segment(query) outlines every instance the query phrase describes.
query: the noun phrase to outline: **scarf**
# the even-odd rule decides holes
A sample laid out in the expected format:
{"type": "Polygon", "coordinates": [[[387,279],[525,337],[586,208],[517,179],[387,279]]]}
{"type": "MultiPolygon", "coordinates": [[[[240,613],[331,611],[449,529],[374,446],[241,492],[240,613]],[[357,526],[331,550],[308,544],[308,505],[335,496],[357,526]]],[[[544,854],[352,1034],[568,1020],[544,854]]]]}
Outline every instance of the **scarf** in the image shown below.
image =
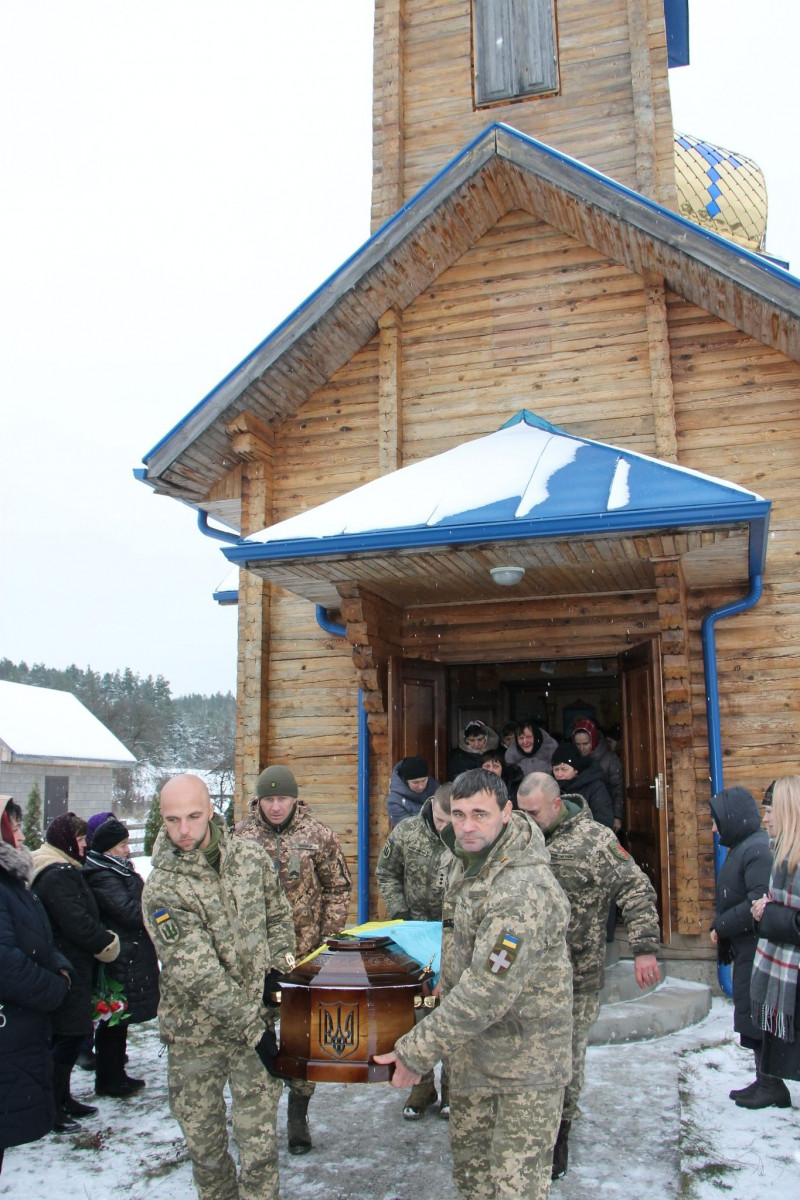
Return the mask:
{"type": "Polygon", "coordinates": [[[219,826],[212,820],[209,825],[210,839],[208,844],[202,851],[210,866],[219,874],[220,870],[221,842],[221,832],[219,826]]]}
{"type": "MultiPolygon", "coordinates": [[[[795,1040],[794,1020],[798,974],[800,967],[800,948],[783,943],[775,943],[765,938],[760,938],[757,945],[750,987],[753,1018],[757,1026],[781,1040],[791,1042],[795,1040]]],[[[790,877],[786,861],[773,865],[767,902],[777,903],[800,911],[800,869],[790,877]]]]}

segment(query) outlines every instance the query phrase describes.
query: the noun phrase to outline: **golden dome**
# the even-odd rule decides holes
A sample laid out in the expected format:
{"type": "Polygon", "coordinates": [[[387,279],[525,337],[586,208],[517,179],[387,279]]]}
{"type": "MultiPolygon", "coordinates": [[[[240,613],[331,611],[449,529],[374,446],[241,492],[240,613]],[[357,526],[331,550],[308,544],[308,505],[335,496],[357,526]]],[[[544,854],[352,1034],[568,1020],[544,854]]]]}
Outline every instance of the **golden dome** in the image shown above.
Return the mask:
{"type": "Polygon", "coordinates": [[[674,131],[676,180],[679,213],[690,221],[730,239],[756,253],[764,248],[767,220],[767,192],[763,172],[752,160],[701,139],[674,131]]]}

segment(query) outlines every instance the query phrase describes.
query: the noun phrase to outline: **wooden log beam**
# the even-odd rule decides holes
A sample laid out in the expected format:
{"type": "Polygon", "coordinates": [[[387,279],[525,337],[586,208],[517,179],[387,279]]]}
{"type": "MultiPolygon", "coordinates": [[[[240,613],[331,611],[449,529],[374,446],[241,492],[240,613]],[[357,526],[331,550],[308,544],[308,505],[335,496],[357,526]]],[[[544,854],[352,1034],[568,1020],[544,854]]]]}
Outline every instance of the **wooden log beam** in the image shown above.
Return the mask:
{"type": "Polygon", "coordinates": [[[386,311],[379,319],[379,371],[378,394],[379,411],[378,434],[378,457],[380,474],[388,474],[402,466],[402,316],[400,311],[393,308],[386,311]]]}
{"type": "Polygon", "coordinates": [[[647,271],[643,276],[646,305],[645,309],[651,380],[656,455],[665,461],[678,462],[677,436],[666,296],[663,278],[647,271]]]}

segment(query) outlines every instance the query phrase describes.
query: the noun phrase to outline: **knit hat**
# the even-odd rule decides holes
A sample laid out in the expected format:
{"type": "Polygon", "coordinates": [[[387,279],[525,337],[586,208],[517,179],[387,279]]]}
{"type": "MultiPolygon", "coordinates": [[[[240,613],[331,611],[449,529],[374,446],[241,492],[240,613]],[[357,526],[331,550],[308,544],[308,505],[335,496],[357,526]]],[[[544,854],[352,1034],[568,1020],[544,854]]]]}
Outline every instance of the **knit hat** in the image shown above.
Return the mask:
{"type": "Polygon", "coordinates": [[[590,737],[590,749],[595,750],[599,742],[599,731],[595,722],[588,718],[580,718],[574,725],[572,733],[573,737],[579,731],[585,732],[590,737]]]}
{"type": "Polygon", "coordinates": [[[95,831],[110,818],[114,815],[111,811],[96,813],[87,820],[87,833],[86,838],[87,850],[93,848],[93,839],[95,831]]]}
{"type": "Polygon", "coordinates": [[[405,782],[429,776],[430,772],[426,761],[421,756],[407,756],[401,760],[397,768],[399,777],[405,782]]]}
{"type": "Polygon", "coordinates": [[[96,828],[92,843],[92,850],[98,853],[105,853],[129,837],[129,829],[115,817],[112,816],[96,828]]]}
{"type": "Polygon", "coordinates": [[[76,814],[70,812],[54,818],[49,824],[45,833],[45,841],[77,861],[81,861],[82,856],[77,843],[77,836],[75,830],[75,823],[79,821],[76,814]]]}
{"type": "Polygon", "coordinates": [[[583,756],[572,741],[560,742],[553,753],[551,765],[554,767],[557,765],[566,763],[570,765],[579,773],[590,765],[590,760],[583,756]]]}
{"type": "Polygon", "coordinates": [[[278,765],[266,767],[259,776],[256,786],[256,795],[258,799],[274,796],[288,797],[298,799],[298,786],[293,774],[288,768],[278,765]]]}

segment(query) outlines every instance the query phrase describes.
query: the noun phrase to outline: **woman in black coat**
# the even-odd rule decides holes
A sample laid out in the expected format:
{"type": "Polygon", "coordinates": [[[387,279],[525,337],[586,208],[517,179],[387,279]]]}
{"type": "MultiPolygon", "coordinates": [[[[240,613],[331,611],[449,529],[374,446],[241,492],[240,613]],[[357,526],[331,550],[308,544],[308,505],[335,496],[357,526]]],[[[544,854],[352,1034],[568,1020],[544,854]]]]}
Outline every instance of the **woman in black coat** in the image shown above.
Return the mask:
{"type": "Polygon", "coordinates": [[[0,817],[0,1029],[0,1167],[5,1148],[34,1141],[53,1129],[55,1118],[52,1059],[50,1049],[50,1013],[60,1005],[70,988],[69,964],[56,950],[46,912],[27,887],[33,867],[31,854],[22,843],[18,816],[5,810],[0,817]]]}
{"type": "Polygon", "coordinates": [[[595,820],[611,829],[614,825],[614,815],[612,799],[605,782],[601,767],[593,760],[582,755],[577,747],[572,741],[559,743],[552,755],[552,773],[558,782],[562,794],[579,794],[585,799],[595,820]]]}
{"type": "MultiPolygon", "coordinates": [[[[734,1030],[739,1033],[741,1045],[753,1050],[757,1074],[759,1069],[762,1035],[751,1016],[750,979],[757,940],[751,909],[752,902],[763,895],[769,882],[771,855],[768,835],[762,828],[757,802],[749,791],[738,786],[718,792],[710,801],[714,830],[728,853],[718,874],[716,883],[717,915],[711,926],[711,936],[717,947],[718,962],[733,965],[734,1030]]],[[[745,1088],[732,1090],[729,1097],[738,1103],[756,1087],[757,1081],[745,1088]]]]}
{"type": "Polygon", "coordinates": [[[156,1016],[159,998],[159,967],[155,948],[143,924],[141,899],[144,882],[130,861],[129,832],[125,825],[112,816],[94,831],[92,847],[86,859],[84,875],[95,898],[104,925],[119,937],[120,953],[116,961],[105,968],[106,975],[120,983],[128,1005],[128,1016],[116,1025],[101,1021],[96,1030],[96,1094],[126,1097],[144,1085],[145,1081],[128,1077],[125,1068],[127,1031],[129,1025],[149,1020],[156,1016]]]}
{"type": "Polygon", "coordinates": [[[33,853],[34,869],[31,888],[41,901],[49,918],[56,946],[72,964],[76,976],[66,999],[53,1014],[53,1077],[57,1112],[56,1129],[76,1128],[74,1117],[86,1116],[98,1110],[91,1106],[83,1105],[70,1096],[70,1075],[81,1046],[92,1029],[92,996],[96,962],[111,963],[119,954],[119,938],[102,924],[95,899],[83,876],[82,859],[85,844],[86,822],[71,812],[54,819],[47,828],[43,845],[33,853]]]}

